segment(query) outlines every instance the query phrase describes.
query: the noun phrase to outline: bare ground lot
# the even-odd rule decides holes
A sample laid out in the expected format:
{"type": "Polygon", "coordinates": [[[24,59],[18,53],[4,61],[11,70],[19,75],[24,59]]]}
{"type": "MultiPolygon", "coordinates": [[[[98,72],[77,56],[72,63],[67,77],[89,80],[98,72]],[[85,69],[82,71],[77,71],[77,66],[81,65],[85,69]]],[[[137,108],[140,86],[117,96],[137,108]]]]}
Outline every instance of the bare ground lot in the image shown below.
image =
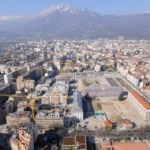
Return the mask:
{"type": "Polygon", "coordinates": [[[107,97],[109,98],[99,98],[99,100],[93,101],[93,107],[95,112],[102,112],[106,113],[107,116],[109,120],[111,120],[113,122],[119,122],[120,124],[121,118],[121,114],[118,109],[116,104],[113,98],[107,97]],[[98,110],[98,106],[99,104],[101,105],[101,109],[98,110]]]}
{"type": "Polygon", "coordinates": [[[135,125],[141,126],[145,125],[145,124],[144,120],[140,116],[138,112],[134,106],[133,108],[133,106],[130,102],[128,98],[127,100],[123,101],[118,101],[118,103],[121,109],[125,115],[131,122],[135,122],[137,124],[135,125]]]}
{"type": "MultiPolygon", "coordinates": [[[[96,112],[101,112],[106,113],[108,119],[113,122],[120,124],[122,123],[123,116],[124,116],[132,122],[133,122],[138,126],[136,127],[144,126],[148,123],[143,120],[143,118],[141,118],[138,112],[135,107],[131,104],[129,99],[128,99],[124,101],[118,101],[117,99],[117,104],[116,103],[114,99],[114,97],[103,97],[97,98],[93,101],[92,104],[95,113],[96,112]],[[118,104],[119,106],[119,107],[121,110],[121,111],[119,110],[117,105],[118,104]],[[125,115],[122,115],[123,114],[125,115]]],[[[85,83],[88,82],[94,84],[108,85],[107,84],[106,78],[110,78],[117,82],[120,86],[125,87],[126,87],[127,90],[129,90],[133,89],[131,85],[123,80],[120,76],[121,75],[110,75],[94,78],[88,78],[85,83]]],[[[102,122],[101,116],[100,116],[95,119],[94,118],[93,116],[90,117],[85,120],[88,120],[92,126],[101,126],[102,122]]],[[[82,79],[82,88],[86,87],[85,86],[83,83],[82,79]]],[[[78,87],[80,87],[79,85],[78,87]]],[[[150,125],[150,122],[149,123],[150,125]]]]}
{"type": "Polygon", "coordinates": [[[95,112],[103,112],[107,114],[108,119],[112,121],[112,122],[121,123],[122,123],[122,117],[124,116],[130,120],[131,122],[135,122],[138,126],[142,126],[146,124],[145,123],[144,121],[140,116],[137,110],[132,105],[128,99],[124,101],[117,101],[118,104],[120,108],[124,115],[121,114],[120,110],[119,110],[115,101],[114,98],[108,97],[110,98],[100,98],[92,102],[93,106],[95,112]]]}

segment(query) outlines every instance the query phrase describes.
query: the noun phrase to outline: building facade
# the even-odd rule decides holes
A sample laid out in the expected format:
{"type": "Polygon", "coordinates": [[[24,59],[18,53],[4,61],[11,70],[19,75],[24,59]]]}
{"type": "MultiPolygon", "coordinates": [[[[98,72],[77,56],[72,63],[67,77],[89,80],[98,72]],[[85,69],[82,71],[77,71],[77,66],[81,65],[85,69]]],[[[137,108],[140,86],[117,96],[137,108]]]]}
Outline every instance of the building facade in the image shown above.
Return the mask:
{"type": "Polygon", "coordinates": [[[129,96],[128,94],[129,98],[129,99],[131,103],[132,105],[133,103],[133,105],[139,113],[141,117],[145,120],[150,120],[150,104],[140,95],[136,92],[136,91],[133,90],[129,91],[129,96]]]}
{"type": "Polygon", "coordinates": [[[82,100],[82,96],[80,92],[76,91],[75,93],[74,91],[73,98],[73,103],[72,114],[75,119],[83,120],[83,107],[82,100]]]}

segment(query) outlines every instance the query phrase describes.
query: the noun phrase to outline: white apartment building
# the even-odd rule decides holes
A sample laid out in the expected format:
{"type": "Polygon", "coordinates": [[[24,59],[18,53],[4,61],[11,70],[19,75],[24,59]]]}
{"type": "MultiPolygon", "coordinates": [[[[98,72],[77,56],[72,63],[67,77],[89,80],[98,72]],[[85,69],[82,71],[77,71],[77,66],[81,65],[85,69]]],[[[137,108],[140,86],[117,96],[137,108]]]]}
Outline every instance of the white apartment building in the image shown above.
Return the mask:
{"type": "Polygon", "coordinates": [[[74,91],[73,98],[73,102],[72,115],[76,118],[80,120],[83,120],[83,108],[82,101],[82,97],[81,93],[76,91],[75,93],[74,91]]]}

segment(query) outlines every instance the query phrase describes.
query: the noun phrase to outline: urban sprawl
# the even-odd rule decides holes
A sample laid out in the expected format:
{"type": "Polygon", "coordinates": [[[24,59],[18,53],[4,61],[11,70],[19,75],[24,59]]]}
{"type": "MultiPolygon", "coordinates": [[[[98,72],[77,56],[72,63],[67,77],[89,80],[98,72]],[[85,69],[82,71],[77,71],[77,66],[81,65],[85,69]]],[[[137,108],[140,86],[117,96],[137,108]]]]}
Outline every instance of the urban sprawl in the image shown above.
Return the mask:
{"type": "Polygon", "coordinates": [[[0,43],[0,48],[1,52],[0,57],[0,149],[25,150],[96,150],[150,150],[150,41],[146,40],[126,40],[121,37],[116,40],[104,39],[75,41],[71,40],[42,40],[19,42],[12,42],[0,43]]]}

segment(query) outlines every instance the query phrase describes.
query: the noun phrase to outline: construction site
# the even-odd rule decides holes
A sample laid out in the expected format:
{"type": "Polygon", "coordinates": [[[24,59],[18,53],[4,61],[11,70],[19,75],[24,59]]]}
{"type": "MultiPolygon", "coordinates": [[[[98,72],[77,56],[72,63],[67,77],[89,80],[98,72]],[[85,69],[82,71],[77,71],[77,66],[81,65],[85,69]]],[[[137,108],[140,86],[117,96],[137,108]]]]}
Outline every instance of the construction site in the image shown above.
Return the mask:
{"type": "Polygon", "coordinates": [[[106,129],[108,125],[109,130],[115,127],[118,130],[124,130],[128,129],[146,127],[144,126],[150,125],[149,122],[144,119],[137,110],[138,109],[131,104],[132,99],[127,93],[135,89],[124,80],[120,75],[108,74],[106,75],[94,78],[82,79],[84,80],[80,81],[79,88],[84,94],[88,93],[88,94],[91,98],[91,100],[89,104],[89,111],[92,111],[92,115],[87,118],[81,123],[84,126],[86,123],[87,128],[95,130],[96,129],[106,129]],[[121,93],[125,93],[125,100],[120,100],[118,99],[120,94],[123,94],[121,93]],[[108,87],[112,88],[109,92],[108,87]],[[114,93],[113,91],[112,93],[113,89],[114,87],[114,93]],[[87,122],[89,123],[87,125],[86,122],[87,122]]]}

